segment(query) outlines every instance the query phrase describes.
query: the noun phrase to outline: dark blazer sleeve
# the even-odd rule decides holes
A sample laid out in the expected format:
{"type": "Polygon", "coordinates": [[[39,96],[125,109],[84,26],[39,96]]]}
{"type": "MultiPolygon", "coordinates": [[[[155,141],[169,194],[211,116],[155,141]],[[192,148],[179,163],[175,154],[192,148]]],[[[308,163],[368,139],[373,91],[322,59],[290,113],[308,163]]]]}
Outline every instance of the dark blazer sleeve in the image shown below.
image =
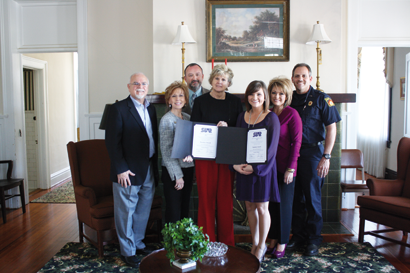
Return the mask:
{"type": "Polygon", "coordinates": [[[108,121],[107,126],[105,132],[105,141],[111,162],[111,173],[110,177],[112,181],[117,182],[117,175],[126,171],[130,169],[126,160],[123,153],[123,144],[122,133],[124,124],[123,123],[123,119],[118,108],[119,104],[115,102],[110,109],[108,121]]]}
{"type": "Polygon", "coordinates": [[[154,142],[155,142],[155,152],[152,159],[153,173],[155,181],[155,185],[158,186],[159,179],[158,162],[158,125],[156,111],[155,107],[151,104],[148,108],[149,113],[152,126],[154,142]]]}

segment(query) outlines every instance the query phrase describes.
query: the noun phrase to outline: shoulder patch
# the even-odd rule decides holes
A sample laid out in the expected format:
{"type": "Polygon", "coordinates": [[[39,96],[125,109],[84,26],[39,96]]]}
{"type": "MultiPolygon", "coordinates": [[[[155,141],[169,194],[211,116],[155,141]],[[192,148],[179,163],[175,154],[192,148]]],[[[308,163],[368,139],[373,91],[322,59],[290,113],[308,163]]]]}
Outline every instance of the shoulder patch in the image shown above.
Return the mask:
{"type": "Polygon", "coordinates": [[[328,98],[325,98],[325,100],[329,107],[335,106],[335,105],[330,97],[326,97],[328,98]]]}

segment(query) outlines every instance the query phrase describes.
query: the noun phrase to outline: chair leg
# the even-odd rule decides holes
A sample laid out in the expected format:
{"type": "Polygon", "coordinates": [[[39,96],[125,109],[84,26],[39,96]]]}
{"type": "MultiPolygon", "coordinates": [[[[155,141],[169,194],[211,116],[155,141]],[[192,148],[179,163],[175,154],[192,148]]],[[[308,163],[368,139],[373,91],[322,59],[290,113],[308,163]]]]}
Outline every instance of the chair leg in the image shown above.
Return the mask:
{"type": "Polygon", "coordinates": [[[359,243],[363,243],[364,241],[364,235],[365,219],[361,217],[360,216],[359,232],[359,237],[358,239],[359,243]]]}
{"type": "Polygon", "coordinates": [[[80,243],[83,243],[84,242],[83,229],[83,223],[79,220],[78,219],[79,229],[79,239],[80,243]]]}
{"type": "Polygon", "coordinates": [[[24,188],[24,179],[19,186],[20,192],[20,196],[22,208],[23,213],[27,212],[26,211],[25,195],[24,188]]]}
{"type": "Polygon", "coordinates": [[[6,218],[6,211],[5,200],[5,196],[4,189],[1,189],[0,192],[1,206],[3,221],[4,225],[7,221],[6,218]]]}
{"type": "Polygon", "coordinates": [[[97,238],[98,250],[99,258],[103,258],[104,255],[103,244],[102,232],[101,231],[97,231],[97,238]]]}

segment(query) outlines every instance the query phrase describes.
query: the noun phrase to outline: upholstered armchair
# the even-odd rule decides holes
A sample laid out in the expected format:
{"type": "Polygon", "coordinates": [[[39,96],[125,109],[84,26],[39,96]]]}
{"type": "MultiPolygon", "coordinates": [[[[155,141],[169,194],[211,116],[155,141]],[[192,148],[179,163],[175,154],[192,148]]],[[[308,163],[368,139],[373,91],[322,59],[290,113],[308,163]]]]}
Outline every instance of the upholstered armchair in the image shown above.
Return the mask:
{"type": "Polygon", "coordinates": [[[112,188],[112,182],[110,179],[110,161],[107,150],[105,146],[105,140],[87,140],[76,142],[68,142],[67,147],[76,202],[79,230],[79,238],[81,243],[85,238],[98,248],[99,257],[103,257],[103,244],[116,241],[116,236],[114,218],[114,208],[112,188]],[[87,230],[91,229],[97,232],[96,240],[91,231],[89,235],[84,232],[84,226],[87,230]]]}
{"type": "Polygon", "coordinates": [[[358,203],[360,210],[359,242],[363,242],[364,235],[368,234],[380,238],[400,244],[409,247],[410,245],[406,243],[407,239],[407,232],[410,232],[410,138],[403,137],[399,143],[397,151],[397,179],[393,180],[377,179],[367,179],[367,185],[370,192],[370,196],[358,196],[358,203]],[[391,227],[391,229],[378,230],[372,231],[364,231],[365,225],[365,220],[371,221],[380,224],[391,227]],[[397,230],[403,231],[403,239],[399,241],[379,234],[397,230]]]}

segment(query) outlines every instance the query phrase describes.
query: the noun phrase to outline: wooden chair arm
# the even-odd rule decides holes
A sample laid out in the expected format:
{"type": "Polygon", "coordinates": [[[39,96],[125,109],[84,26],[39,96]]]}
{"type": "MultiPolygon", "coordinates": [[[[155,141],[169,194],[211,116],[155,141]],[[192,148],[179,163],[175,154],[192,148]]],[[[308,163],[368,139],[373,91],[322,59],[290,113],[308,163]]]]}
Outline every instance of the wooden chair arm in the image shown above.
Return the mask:
{"type": "Polygon", "coordinates": [[[3,164],[8,163],[7,176],[7,180],[10,180],[11,178],[12,171],[13,167],[13,161],[11,160],[2,160],[1,162],[0,160],[0,164],[3,164]]]}
{"type": "Polygon", "coordinates": [[[369,178],[366,183],[369,189],[369,191],[370,195],[379,196],[401,196],[402,191],[403,187],[403,181],[401,180],[389,180],[385,179],[369,178]]]}

